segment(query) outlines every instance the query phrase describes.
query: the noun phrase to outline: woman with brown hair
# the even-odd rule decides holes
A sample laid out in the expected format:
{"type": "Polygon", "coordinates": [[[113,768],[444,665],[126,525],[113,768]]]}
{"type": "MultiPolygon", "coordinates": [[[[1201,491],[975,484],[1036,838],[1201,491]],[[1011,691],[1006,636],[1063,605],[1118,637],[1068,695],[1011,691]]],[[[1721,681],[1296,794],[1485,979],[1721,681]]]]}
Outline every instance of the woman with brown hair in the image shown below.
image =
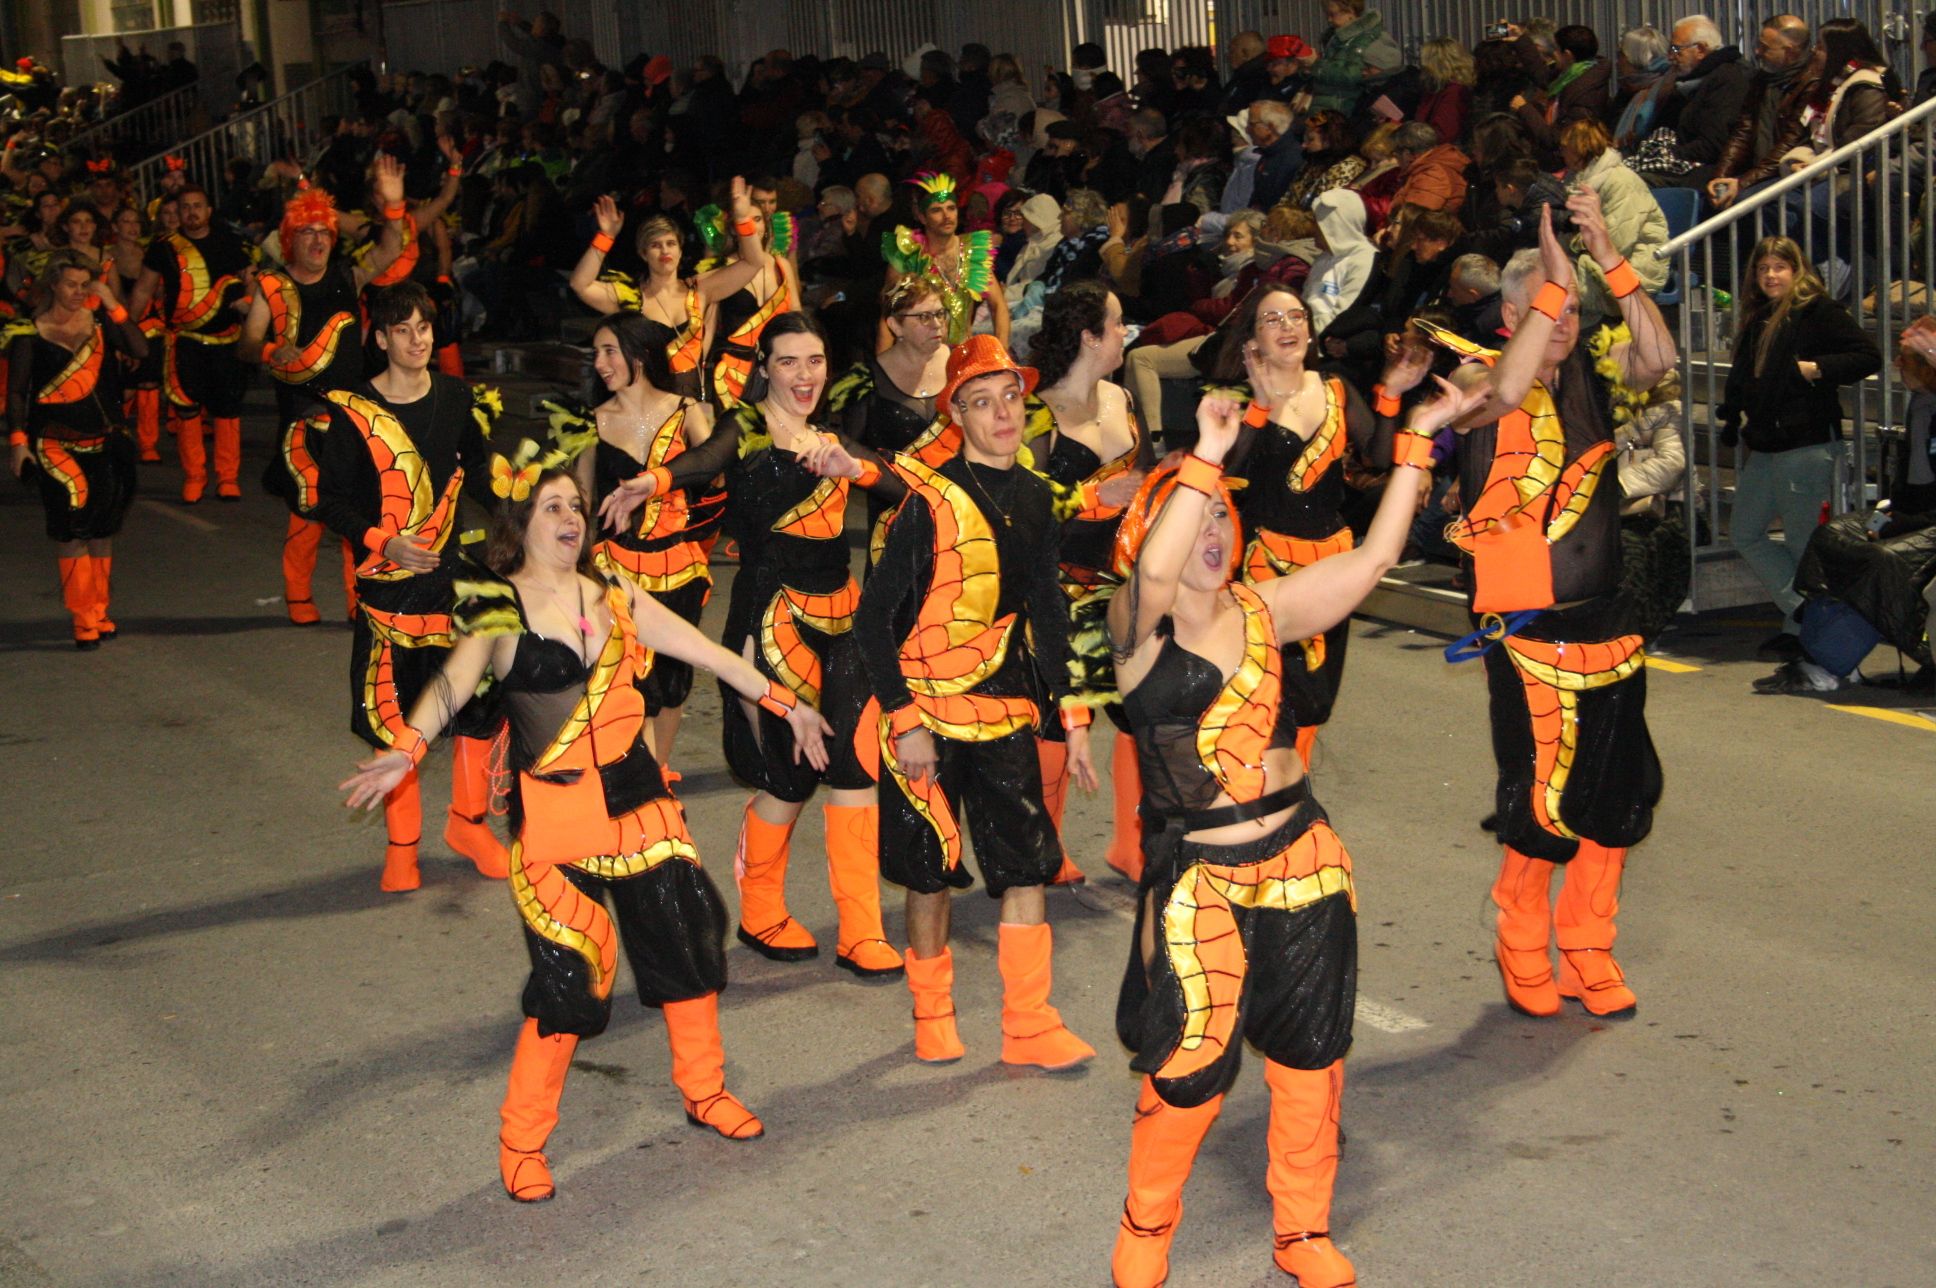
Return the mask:
{"type": "Polygon", "coordinates": [[[1319,194],[1332,188],[1349,186],[1362,175],[1370,163],[1358,153],[1355,133],[1349,119],[1336,111],[1313,111],[1304,121],[1303,164],[1277,205],[1308,211],[1319,194]]]}
{"type": "Polygon", "coordinates": [[[771,709],[786,723],[808,761],[825,764],[827,727],[816,711],[630,584],[604,581],[592,568],[592,520],[576,480],[531,448],[492,461],[493,490],[500,494],[486,557],[498,581],[480,583],[456,615],[463,635],[410,712],[404,738],[365,762],[343,784],[349,807],[374,809],[406,778],[490,672],[503,694],[511,728],[511,887],[533,967],[523,993],[524,1014],[501,1115],[500,1170],[506,1193],[521,1203],[552,1198],[555,1186],[543,1147],[555,1124],[566,1075],[579,1038],[600,1034],[608,1024],[620,935],[644,1004],[663,1011],[672,1050],[672,1072],[689,1122],[736,1141],[763,1135],[761,1121],[725,1088],[716,999],[725,985],[724,910],[648,742],[644,702],[637,686],[659,652],[714,671],[736,692],[771,709]]]}
{"type": "Polygon", "coordinates": [[[1798,611],[1804,598],[1793,587],[1794,573],[1824,504],[1831,499],[1842,412],[1840,389],[1876,373],[1882,365],[1879,351],[1842,305],[1833,300],[1796,241],[1776,235],[1758,243],[1749,259],[1747,281],[1738,300],[1742,321],[1719,415],[1723,446],[1744,445],[1747,451],[1737,479],[1729,539],[1785,615],[1780,631],[1760,644],[1761,655],[1789,662],[1800,656],[1798,611]],[[1778,517],[1783,531],[1779,541],[1768,531],[1778,517]]]}
{"type": "Polygon", "coordinates": [[[569,285],[581,301],[599,313],[609,315],[630,310],[667,327],[674,333],[667,357],[679,382],[678,391],[690,397],[703,396],[701,362],[705,325],[719,299],[741,284],[720,269],[694,277],[681,276],[682,238],[678,226],[662,214],[642,220],[635,235],[636,252],[648,272],[643,284],[621,270],[602,269],[623,225],[623,216],[611,195],[600,195],[593,204],[598,230],[572,272],[569,285]]]}
{"type": "MultiPolygon", "coordinates": [[[[951,451],[953,444],[936,421],[935,397],[946,383],[949,317],[940,281],[924,273],[893,280],[881,293],[881,317],[892,343],[878,353],[865,356],[830,386],[826,410],[847,436],[883,456],[904,451],[951,451]]],[[[884,501],[869,492],[868,511],[870,529],[887,506],[884,501]]]]}

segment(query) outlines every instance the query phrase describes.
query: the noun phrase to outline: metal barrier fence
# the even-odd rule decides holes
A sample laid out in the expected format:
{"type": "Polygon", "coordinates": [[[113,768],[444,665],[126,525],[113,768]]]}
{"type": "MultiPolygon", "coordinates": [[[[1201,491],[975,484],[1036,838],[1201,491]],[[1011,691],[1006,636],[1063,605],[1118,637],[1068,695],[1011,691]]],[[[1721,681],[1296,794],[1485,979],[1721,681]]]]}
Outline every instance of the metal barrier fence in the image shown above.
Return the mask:
{"type": "Polygon", "coordinates": [[[197,86],[189,85],[111,116],[100,123],[70,137],[65,145],[92,154],[111,154],[136,149],[151,154],[188,135],[193,121],[200,109],[200,92],[197,86]]]}
{"type": "Polygon", "coordinates": [[[156,195],[169,157],[179,157],[186,165],[187,173],[208,192],[212,201],[219,204],[227,194],[227,162],[245,156],[259,165],[283,156],[303,158],[323,141],[323,119],[346,112],[353,103],[348,76],[361,63],[315,81],[182,142],[128,170],[129,183],[143,204],[156,195]]]}
{"type": "Polygon", "coordinates": [[[164,57],[167,44],[179,40],[199,72],[195,88],[209,119],[218,119],[233,106],[237,93],[235,80],[243,65],[239,25],[232,20],[182,27],[172,27],[120,33],[64,36],[61,41],[61,67],[64,81],[70,85],[90,85],[110,78],[103,60],[113,58],[123,41],[131,50],[144,48],[158,59],[164,57]]]}

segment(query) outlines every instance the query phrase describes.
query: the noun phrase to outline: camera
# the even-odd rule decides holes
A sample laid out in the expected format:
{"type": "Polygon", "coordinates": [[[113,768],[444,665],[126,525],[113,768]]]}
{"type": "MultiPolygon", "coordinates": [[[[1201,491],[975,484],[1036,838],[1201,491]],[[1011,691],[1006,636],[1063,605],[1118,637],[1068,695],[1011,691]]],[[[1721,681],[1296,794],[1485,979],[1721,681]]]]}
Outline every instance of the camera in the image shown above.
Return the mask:
{"type": "Polygon", "coordinates": [[[1511,33],[1511,24],[1505,20],[1499,20],[1487,26],[1484,33],[1486,40],[1498,40],[1507,38],[1511,33]]]}

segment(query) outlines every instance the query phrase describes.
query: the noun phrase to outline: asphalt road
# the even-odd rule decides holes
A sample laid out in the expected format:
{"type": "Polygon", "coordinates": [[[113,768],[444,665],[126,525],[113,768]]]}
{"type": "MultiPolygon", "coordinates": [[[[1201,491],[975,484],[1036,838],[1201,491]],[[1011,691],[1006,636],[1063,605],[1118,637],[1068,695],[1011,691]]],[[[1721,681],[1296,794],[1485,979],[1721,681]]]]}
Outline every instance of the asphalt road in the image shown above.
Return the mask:
{"type": "MultiPolygon", "coordinates": [[[[581,1046],[551,1149],[561,1192],[549,1205],[512,1205],[495,1176],[496,1114],[516,1026],[525,955],[508,896],[428,841],[421,892],[378,893],[381,828],[351,820],[332,791],[360,750],[346,730],[347,631],[284,625],[277,567],[282,509],[255,492],[240,506],[172,504],[173,470],[150,466],[116,558],[118,641],[88,655],[69,647],[36,502],[0,488],[0,634],[7,845],[0,860],[0,1130],[9,1148],[0,1224],[0,1284],[261,1284],[1104,1285],[1136,1084],[1110,1032],[1131,897],[1102,864],[1108,800],[1074,798],[1067,839],[1092,884],[1050,896],[1058,938],[1056,1002],[1104,1055],[1073,1077],[1014,1073],[1000,1065],[993,904],[970,893],[957,912],[958,1001],[969,1058],[944,1069],[914,1063],[905,988],[864,985],[822,961],[781,967],[735,946],[722,1011],[732,1087],[766,1119],[764,1141],[729,1144],[684,1124],[658,1016],[621,999],[610,1032],[581,1046]]],[[[1331,1226],[1368,1285],[1926,1285],[1936,1281],[1932,1135],[1931,724],[1748,694],[1753,622],[1679,631],[1665,646],[1687,669],[1650,671],[1652,723],[1669,779],[1654,838],[1632,858],[1619,949],[1642,1004],[1634,1021],[1526,1020],[1504,1008],[1491,958],[1487,891],[1496,853],[1477,828],[1491,787],[1480,675],[1442,662],[1436,640],[1361,622],[1336,719],[1319,744],[1316,787],[1358,864],[1363,950],[1361,1014],[1344,1100],[1348,1142],[1331,1226]]],[[[1289,1284],[1271,1268],[1261,1071],[1252,1062],[1200,1156],[1172,1265],[1177,1286],[1289,1284]]],[[[743,799],[717,752],[717,690],[701,682],[677,756],[694,835],[731,903],[730,852],[743,799]]],[[[812,810],[795,838],[794,909],[830,945],[833,922],[812,810]]],[[[434,753],[426,773],[427,814],[442,806],[448,760],[434,753]]],[[[259,470],[265,444],[251,441],[245,483],[259,470]]]]}

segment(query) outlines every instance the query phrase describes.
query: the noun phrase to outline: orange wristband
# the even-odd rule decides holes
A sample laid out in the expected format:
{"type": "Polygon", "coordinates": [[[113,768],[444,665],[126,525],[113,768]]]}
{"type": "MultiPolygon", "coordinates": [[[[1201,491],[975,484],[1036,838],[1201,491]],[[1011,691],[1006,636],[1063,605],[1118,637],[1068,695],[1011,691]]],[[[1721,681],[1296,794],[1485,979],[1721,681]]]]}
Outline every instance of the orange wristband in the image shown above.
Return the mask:
{"type": "Polygon", "coordinates": [[[279,346],[274,339],[265,341],[259,354],[264,365],[272,365],[272,356],[279,346]]]}
{"type": "Polygon", "coordinates": [[[1615,299],[1623,299],[1640,290],[1642,284],[1637,273],[1628,261],[1623,258],[1614,268],[1604,271],[1604,276],[1615,299]]]}
{"type": "Polygon", "coordinates": [[[1373,386],[1374,413],[1380,416],[1391,417],[1398,415],[1401,409],[1401,402],[1399,398],[1388,393],[1382,384],[1373,386]]]}
{"type": "Polygon", "coordinates": [[[925,726],[917,704],[910,703],[889,714],[889,727],[891,735],[897,738],[925,726]]]}
{"type": "Polygon", "coordinates": [[[395,222],[403,219],[408,210],[404,202],[396,202],[384,206],[382,212],[383,217],[386,222],[395,222]]]}
{"type": "Polygon", "coordinates": [[[1433,467],[1433,440],[1429,437],[1405,429],[1393,437],[1393,468],[1408,466],[1430,471],[1433,467]]]}
{"type": "Polygon", "coordinates": [[[878,482],[882,474],[882,469],[877,463],[869,459],[863,458],[858,461],[860,472],[855,481],[863,488],[870,488],[878,482]]]}
{"type": "Polygon", "coordinates": [[[1176,479],[1178,486],[1189,489],[1210,497],[1218,496],[1222,475],[1221,467],[1192,454],[1186,454],[1177,469],[1176,479]]]}
{"type": "Polygon", "coordinates": [[[608,254],[615,245],[615,237],[600,230],[592,237],[590,246],[601,254],[608,254]]]}
{"type": "Polygon", "coordinates": [[[740,236],[752,236],[758,233],[760,225],[758,219],[748,219],[737,221],[734,225],[734,232],[740,236]]]}
{"type": "Polygon", "coordinates": [[[789,690],[775,681],[769,681],[766,693],[757,700],[759,706],[778,717],[785,718],[798,704],[798,698],[789,690]]]}
{"type": "Polygon", "coordinates": [[[373,553],[381,556],[389,539],[396,535],[380,527],[372,527],[365,533],[363,543],[365,547],[373,553]]]}
{"type": "Polygon", "coordinates": [[[1567,291],[1556,283],[1549,281],[1542,285],[1530,304],[1530,309],[1547,317],[1556,323],[1565,306],[1567,291]]]}
{"type": "Polygon", "coordinates": [[[118,325],[126,322],[129,317],[127,310],[118,303],[109,308],[107,316],[111,322],[118,325]]]}
{"type": "Polygon", "coordinates": [[[391,750],[404,752],[409,755],[413,767],[420,765],[427,754],[429,743],[421,732],[412,726],[406,725],[403,731],[392,743],[391,750]]]}
{"type": "Polygon", "coordinates": [[[672,482],[670,469],[664,466],[655,466],[641,472],[640,477],[651,476],[655,481],[655,486],[652,495],[656,497],[665,495],[672,490],[672,482]]]}
{"type": "Polygon", "coordinates": [[[25,431],[16,429],[9,432],[8,441],[10,446],[29,446],[29,438],[25,431]]]}
{"type": "Polygon", "coordinates": [[[459,165],[451,165],[446,172],[447,176],[461,178],[463,174],[463,168],[459,165]]]}
{"type": "Polygon", "coordinates": [[[1243,418],[1243,424],[1255,428],[1260,428],[1269,423],[1270,415],[1269,409],[1254,401],[1249,405],[1243,418]]]}
{"type": "Polygon", "coordinates": [[[1089,728],[1093,719],[1093,713],[1088,706],[1080,704],[1071,704],[1060,707],[1060,718],[1062,727],[1065,733],[1081,728],[1089,728]]]}

